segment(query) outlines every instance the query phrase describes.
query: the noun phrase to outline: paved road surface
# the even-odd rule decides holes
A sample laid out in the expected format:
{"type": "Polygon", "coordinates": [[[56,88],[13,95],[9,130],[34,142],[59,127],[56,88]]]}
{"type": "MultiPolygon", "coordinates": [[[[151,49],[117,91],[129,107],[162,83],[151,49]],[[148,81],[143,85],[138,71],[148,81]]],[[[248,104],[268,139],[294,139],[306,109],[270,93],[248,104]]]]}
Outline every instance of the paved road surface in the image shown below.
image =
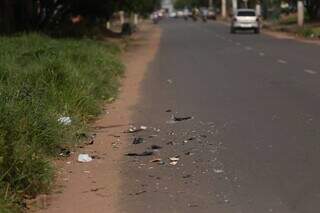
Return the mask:
{"type": "Polygon", "coordinates": [[[146,143],[130,146],[130,152],[141,152],[154,144],[162,146],[155,156],[139,157],[125,157],[122,192],[122,200],[123,212],[136,213],[146,212],[155,213],[191,212],[226,213],[316,213],[320,211],[320,47],[315,45],[245,33],[231,35],[227,26],[218,23],[186,22],[182,20],[167,20],[159,24],[163,30],[161,46],[156,58],[150,66],[143,87],[143,96],[137,110],[135,120],[137,125],[147,125],[149,130],[135,134],[146,139],[146,143]],[[173,113],[179,116],[193,116],[193,119],[174,123],[170,121],[173,113]],[[169,158],[179,154],[179,160],[176,166],[169,165],[169,158]],[[158,156],[165,161],[165,165],[149,162],[158,156]]]}

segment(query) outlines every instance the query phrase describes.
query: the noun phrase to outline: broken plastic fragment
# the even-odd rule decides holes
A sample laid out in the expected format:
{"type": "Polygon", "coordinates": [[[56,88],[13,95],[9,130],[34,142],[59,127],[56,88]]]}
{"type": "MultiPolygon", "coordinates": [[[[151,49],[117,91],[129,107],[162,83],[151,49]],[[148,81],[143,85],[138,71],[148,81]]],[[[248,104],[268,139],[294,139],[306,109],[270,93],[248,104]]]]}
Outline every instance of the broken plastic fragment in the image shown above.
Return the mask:
{"type": "Polygon", "coordinates": [[[64,125],[71,125],[72,120],[71,119],[70,117],[60,117],[58,120],[58,122],[64,125]]]}
{"type": "Polygon", "coordinates": [[[128,153],[124,155],[128,156],[148,156],[153,155],[153,151],[145,151],[141,153],[128,153]]]}
{"type": "Polygon", "coordinates": [[[190,116],[180,117],[173,116],[173,120],[179,122],[179,121],[183,121],[188,120],[194,118],[190,116]]]}
{"type": "Polygon", "coordinates": [[[133,143],[134,144],[140,144],[144,142],[144,139],[140,137],[138,138],[134,138],[133,143]]]}
{"type": "Polygon", "coordinates": [[[78,157],[78,162],[82,162],[83,163],[92,161],[92,157],[89,156],[89,154],[79,154],[78,157]]]}

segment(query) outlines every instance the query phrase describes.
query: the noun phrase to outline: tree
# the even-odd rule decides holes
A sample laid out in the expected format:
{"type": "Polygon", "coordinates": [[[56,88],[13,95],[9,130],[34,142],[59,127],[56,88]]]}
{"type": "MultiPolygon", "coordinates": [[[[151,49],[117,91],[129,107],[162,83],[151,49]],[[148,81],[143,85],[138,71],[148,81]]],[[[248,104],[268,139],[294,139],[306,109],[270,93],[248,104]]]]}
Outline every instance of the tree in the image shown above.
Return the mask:
{"type": "Polygon", "coordinates": [[[315,19],[319,18],[320,2],[319,0],[305,0],[305,3],[306,9],[311,20],[315,20],[315,19]]]}
{"type": "Polygon", "coordinates": [[[157,7],[160,5],[160,0],[80,0],[0,0],[0,33],[12,33],[26,31],[42,30],[50,28],[54,25],[56,27],[69,21],[70,22],[71,17],[80,16],[92,24],[100,24],[109,19],[116,10],[123,9],[128,12],[133,12],[142,14],[146,14],[153,11],[157,7]]]}

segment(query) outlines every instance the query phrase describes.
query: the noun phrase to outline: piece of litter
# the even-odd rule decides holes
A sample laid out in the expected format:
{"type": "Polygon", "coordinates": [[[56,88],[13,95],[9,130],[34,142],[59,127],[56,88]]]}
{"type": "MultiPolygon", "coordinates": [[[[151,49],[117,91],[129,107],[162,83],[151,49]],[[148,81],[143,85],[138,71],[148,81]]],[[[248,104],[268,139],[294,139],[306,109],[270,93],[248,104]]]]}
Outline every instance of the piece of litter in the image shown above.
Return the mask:
{"type": "Polygon", "coordinates": [[[79,154],[78,157],[78,162],[83,162],[81,163],[89,162],[93,160],[92,157],[89,156],[89,154],[79,154]]]}
{"type": "Polygon", "coordinates": [[[190,116],[180,117],[173,116],[173,120],[178,122],[188,120],[194,118],[190,116]]]}
{"type": "Polygon", "coordinates": [[[169,109],[165,111],[168,112],[168,113],[173,111],[170,109],[169,109]]]}
{"type": "Polygon", "coordinates": [[[166,163],[160,158],[156,158],[152,160],[149,162],[154,163],[158,163],[159,165],[163,165],[166,163]]]}
{"type": "Polygon", "coordinates": [[[153,152],[151,151],[145,151],[141,153],[130,153],[124,154],[127,156],[148,156],[153,155],[153,152]]]}
{"type": "Polygon", "coordinates": [[[133,126],[129,128],[128,131],[123,132],[126,133],[134,133],[139,132],[145,130],[147,130],[147,127],[145,126],[140,126],[140,128],[137,128],[133,126]]]}
{"type": "Polygon", "coordinates": [[[151,149],[156,149],[154,150],[158,149],[162,149],[162,147],[158,145],[151,145],[151,149]]]}
{"type": "Polygon", "coordinates": [[[145,126],[140,126],[140,129],[143,130],[147,130],[147,127],[145,126]]]}
{"type": "Polygon", "coordinates": [[[137,192],[136,191],[135,195],[138,195],[148,192],[144,190],[143,191],[137,192]]]}
{"type": "Polygon", "coordinates": [[[154,159],[153,159],[149,162],[161,162],[163,160],[160,158],[156,158],[154,159]]]}
{"type": "Polygon", "coordinates": [[[170,161],[179,161],[179,158],[177,157],[170,157],[170,159],[169,157],[170,161]]]}
{"type": "Polygon", "coordinates": [[[133,144],[137,145],[135,144],[140,144],[144,142],[144,139],[140,137],[138,138],[134,138],[133,143],[133,144]]]}
{"type": "Polygon", "coordinates": [[[179,161],[173,161],[168,164],[175,166],[178,162],[179,161]]]}
{"type": "Polygon", "coordinates": [[[170,84],[172,84],[174,82],[170,79],[169,79],[166,81],[170,84]]]}
{"type": "Polygon", "coordinates": [[[218,174],[221,173],[225,172],[221,169],[214,169],[214,172],[218,174]]]}
{"type": "Polygon", "coordinates": [[[60,117],[58,120],[58,122],[64,125],[71,125],[72,121],[70,117],[60,117]]]}

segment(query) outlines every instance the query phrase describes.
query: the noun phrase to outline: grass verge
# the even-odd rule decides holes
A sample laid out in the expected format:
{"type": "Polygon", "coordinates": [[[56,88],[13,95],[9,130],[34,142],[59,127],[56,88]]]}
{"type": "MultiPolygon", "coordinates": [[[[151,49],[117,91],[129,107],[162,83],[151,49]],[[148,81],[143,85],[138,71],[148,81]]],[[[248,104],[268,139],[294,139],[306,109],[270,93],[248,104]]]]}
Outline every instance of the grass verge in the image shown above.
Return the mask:
{"type": "Polygon", "coordinates": [[[51,164],[51,160],[60,153],[62,148],[69,146],[80,140],[88,122],[99,114],[103,101],[115,97],[119,85],[118,81],[123,71],[123,67],[118,57],[119,48],[113,44],[91,40],[54,39],[36,34],[11,37],[0,37],[0,154],[0,212],[19,212],[23,204],[23,198],[35,196],[39,193],[44,193],[49,190],[53,178],[54,170],[51,164]],[[70,117],[72,121],[70,125],[61,124],[58,119],[64,116],[70,117]]]}

